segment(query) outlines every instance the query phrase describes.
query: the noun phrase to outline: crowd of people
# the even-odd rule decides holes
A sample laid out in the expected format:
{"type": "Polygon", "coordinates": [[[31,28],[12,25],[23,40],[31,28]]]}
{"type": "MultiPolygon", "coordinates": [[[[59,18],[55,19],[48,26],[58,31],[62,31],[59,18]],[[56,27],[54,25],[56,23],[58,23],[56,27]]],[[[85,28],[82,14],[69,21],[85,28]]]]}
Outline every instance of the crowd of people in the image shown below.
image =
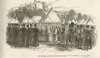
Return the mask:
{"type": "Polygon", "coordinates": [[[38,37],[39,30],[36,28],[36,24],[35,23],[34,28],[31,27],[33,26],[28,24],[26,29],[25,24],[20,24],[22,25],[16,24],[8,24],[7,29],[7,34],[6,32],[7,38],[7,43],[11,44],[22,45],[28,47],[29,47],[30,44],[32,44],[36,47],[37,46],[39,46],[39,42],[38,37]],[[33,38],[34,38],[34,39],[33,40],[33,38]]]}
{"type": "Polygon", "coordinates": [[[85,25],[76,25],[76,26],[72,23],[69,27],[67,41],[66,42],[68,45],[70,43],[71,45],[77,47],[75,48],[88,49],[86,50],[91,49],[92,49],[92,48],[95,44],[95,39],[96,41],[95,37],[96,39],[95,26],[85,25]],[[69,43],[68,43],[68,42],[69,42],[69,43]]]}
{"type": "Polygon", "coordinates": [[[95,43],[95,39],[96,41],[95,36],[95,26],[85,25],[79,24],[81,25],[75,24],[73,22],[69,24],[54,24],[56,25],[50,24],[52,25],[48,24],[47,25],[39,24],[8,24],[7,29],[7,34],[6,32],[7,36],[7,43],[12,44],[23,45],[29,47],[31,45],[35,46],[35,47],[39,46],[39,42],[41,41],[48,42],[52,43],[51,42],[55,44],[65,44],[67,46],[72,46],[78,48],[85,49],[89,50],[87,49],[92,49],[92,48],[95,43]]]}

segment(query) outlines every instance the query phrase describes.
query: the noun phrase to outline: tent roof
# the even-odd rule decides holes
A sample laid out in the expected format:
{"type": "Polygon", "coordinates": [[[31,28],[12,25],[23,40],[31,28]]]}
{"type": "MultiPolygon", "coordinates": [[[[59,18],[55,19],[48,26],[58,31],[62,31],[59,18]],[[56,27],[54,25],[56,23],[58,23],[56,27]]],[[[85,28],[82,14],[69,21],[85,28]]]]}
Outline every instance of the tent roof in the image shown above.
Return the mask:
{"type": "Polygon", "coordinates": [[[53,9],[52,7],[50,10],[50,11],[47,16],[44,20],[44,22],[51,22],[49,23],[54,22],[56,23],[61,22],[61,21],[54,10],[53,9]]]}
{"type": "Polygon", "coordinates": [[[35,22],[27,17],[25,17],[22,22],[23,23],[32,23],[35,22]]]}
{"type": "Polygon", "coordinates": [[[10,19],[12,20],[8,23],[19,23],[17,19],[10,19]]]}
{"type": "Polygon", "coordinates": [[[72,21],[68,21],[68,23],[74,22],[75,23],[79,23],[73,19],[72,21]]]}
{"type": "Polygon", "coordinates": [[[34,18],[33,16],[31,20],[33,20],[33,21],[38,23],[41,19],[41,16],[34,16],[34,18]]]}
{"type": "Polygon", "coordinates": [[[96,25],[91,21],[90,21],[86,24],[89,25],[96,25]]]}
{"type": "Polygon", "coordinates": [[[85,20],[83,24],[86,25],[86,24],[89,25],[96,25],[93,23],[94,22],[90,20],[87,24],[88,19],[87,21],[86,19],[86,22],[85,20]]]}

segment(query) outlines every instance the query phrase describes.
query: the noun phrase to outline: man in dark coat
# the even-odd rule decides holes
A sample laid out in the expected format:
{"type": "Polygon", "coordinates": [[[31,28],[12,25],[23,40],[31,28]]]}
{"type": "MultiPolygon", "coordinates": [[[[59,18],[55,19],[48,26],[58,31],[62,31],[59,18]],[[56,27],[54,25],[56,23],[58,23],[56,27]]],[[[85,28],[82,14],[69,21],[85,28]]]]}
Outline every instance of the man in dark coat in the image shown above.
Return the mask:
{"type": "Polygon", "coordinates": [[[20,31],[19,30],[19,26],[18,25],[20,24],[15,24],[15,44],[18,44],[19,33],[20,31]]]}
{"type": "Polygon", "coordinates": [[[23,25],[21,29],[22,29],[22,41],[21,39],[22,45],[25,45],[26,33],[26,29],[24,25],[23,25]]]}
{"type": "Polygon", "coordinates": [[[39,46],[39,41],[38,37],[39,31],[36,27],[36,23],[35,25],[35,28],[33,28],[34,36],[34,43],[35,47],[39,46]]]}
{"type": "Polygon", "coordinates": [[[91,26],[90,35],[91,40],[90,44],[90,48],[91,50],[94,45],[95,43],[95,36],[96,38],[95,30],[95,26],[91,26]]]}
{"type": "Polygon", "coordinates": [[[45,36],[46,42],[50,41],[49,40],[49,38],[48,29],[46,25],[45,36]]]}
{"type": "Polygon", "coordinates": [[[92,47],[91,44],[91,37],[90,33],[91,35],[90,28],[89,27],[91,26],[87,25],[86,32],[86,40],[85,38],[86,42],[86,46],[87,50],[92,47]]]}
{"type": "Polygon", "coordinates": [[[68,39],[67,39],[72,47],[73,44],[74,34],[75,31],[74,24],[72,21],[71,24],[69,26],[68,35],[68,39]]]}
{"type": "Polygon", "coordinates": [[[8,24],[6,31],[7,41],[7,43],[10,43],[10,36],[11,28],[11,24],[8,24]]]}
{"type": "Polygon", "coordinates": [[[29,28],[28,28],[29,40],[29,44],[32,45],[33,33],[34,35],[32,25],[31,23],[29,28]]]}
{"type": "Polygon", "coordinates": [[[15,27],[13,23],[12,25],[12,29],[11,32],[12,30],[11,35],[11,44],[15,44],[15,35],[16,37],[15,27]]]}
{"type": "Polygon", "coordinates": [[[29,28],[29,24],[27,25],[26,36],[27,34],[26,41],[26,46],[29,47],[30,41],[30,35],[29,28]]]}

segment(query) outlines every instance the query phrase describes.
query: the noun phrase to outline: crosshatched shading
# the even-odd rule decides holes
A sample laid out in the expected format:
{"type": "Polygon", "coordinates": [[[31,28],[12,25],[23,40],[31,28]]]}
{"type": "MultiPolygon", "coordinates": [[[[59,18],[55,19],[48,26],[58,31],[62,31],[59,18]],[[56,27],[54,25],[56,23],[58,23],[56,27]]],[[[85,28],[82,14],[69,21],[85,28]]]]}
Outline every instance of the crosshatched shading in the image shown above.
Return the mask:
{"type": "Polygon", "coordinates": [[[7,16],[10,20],[10,22],[8,23],[6,35],[7,36],[7,40],[6,40],[9,45],[16,48],[18,47],[19,48],[23,47],[27,48],[31,46],[36,47],[37,47],[41,44],[44,44],[48,46],[49,47],[53,47],[57,48],[58,51],[67,51],[65,50],[71,51],[75,49],[88,50],[92,49],[95,45],[96,41],[96,28],[93,19],[93,17],[89,15],[80,13],[81,12],[77,12],[73,9],[68,10],[70,11],[58,11],[56,10],[52,7],[47,7],[49,6],[45,3],[47,2],[35,1],[32,3],[30,3],[26,5],[22,6],[19,7],[15,9],[15,8],[10,9],[7,16]]]}

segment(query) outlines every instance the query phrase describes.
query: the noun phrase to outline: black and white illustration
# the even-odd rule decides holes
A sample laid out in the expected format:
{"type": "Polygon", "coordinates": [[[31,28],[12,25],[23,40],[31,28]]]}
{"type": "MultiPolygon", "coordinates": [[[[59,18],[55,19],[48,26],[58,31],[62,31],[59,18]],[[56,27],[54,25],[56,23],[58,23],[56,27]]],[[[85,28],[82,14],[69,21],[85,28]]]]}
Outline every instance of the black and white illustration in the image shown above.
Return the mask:
{"type": "MultiPolygon", "coordinates": [[[[50,2],[49,2],[45,0],[44,1],[38,0],[33,0],[33,2],[28,2],[24,4],[21,4],[18,6],[13,7],[8,10],[7,16],[9,20],[8,21],[6,29],[6,43],[13,48],[21,48],[19,49],[27,48],[25,49],[29,48],[34,49],[32,48],[39,49],[46,49],[53,48],[58,51],[71,51],[71,52],[75,50],[75,49],[79,50],[86,51],[92,50],[96,45],[96,37],[97,37],[96,33],[96,29],[95,20],[94,22],[95,17],[90,14],[85,13],[79,9],[77,11],[77,7],[71,7],[73,6],[67,7],[66,6],[68,5],[61,5],[64,3],[60,4],[61,0],[54,0],[50,2]]],[[[73,3],[72,5],[74,5],[73,3]]]]}

